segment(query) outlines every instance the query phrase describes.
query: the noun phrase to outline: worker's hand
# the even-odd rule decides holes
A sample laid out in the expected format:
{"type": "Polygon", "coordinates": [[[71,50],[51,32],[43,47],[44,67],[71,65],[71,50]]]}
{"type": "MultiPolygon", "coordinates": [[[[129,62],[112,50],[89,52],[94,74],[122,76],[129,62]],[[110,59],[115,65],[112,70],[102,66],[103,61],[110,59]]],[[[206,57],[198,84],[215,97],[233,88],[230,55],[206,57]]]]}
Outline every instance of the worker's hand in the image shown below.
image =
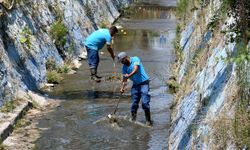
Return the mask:
{"type": "Polygon", "coordinates": [[[121,94],[125,93],[124,92],[124,88],[121,88],[120,91],[121,94]]]}
{"type": "Polygon", "coordinates": [[[128,79],[130,77],[129,74],[125,74],[124,77],[128,79]]]}

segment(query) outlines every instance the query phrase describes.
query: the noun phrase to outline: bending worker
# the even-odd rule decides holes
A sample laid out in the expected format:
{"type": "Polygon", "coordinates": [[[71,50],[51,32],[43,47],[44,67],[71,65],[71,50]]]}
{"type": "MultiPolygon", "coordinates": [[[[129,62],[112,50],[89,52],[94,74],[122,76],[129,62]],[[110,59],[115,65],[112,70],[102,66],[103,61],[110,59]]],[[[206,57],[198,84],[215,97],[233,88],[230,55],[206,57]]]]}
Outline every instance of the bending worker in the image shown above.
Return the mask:
{"type": "Polygon", "coordinates": [[[96,31],[89,35],[84,43],[87,51],[87,57],[89,65],[91,75],[91,79],[97,81],[95,82],[99,82],[101,81],[100,78],[102,77],[97,76],[97,70],[99,62],[99,50],[102,49],[105,44],[107,45],[107,49],[109,52],[113,60],[114,60],[115,56],[114,52],[111,46],[112,37],[117,33],[118,33],[118,29],[114,26],[113,26],[108,29],[100,29],[96,31]]]}
{"type": "Polygon", "coordinates": [[[126,53],[124,52],[120,52],[117,57],[118,57],[118,61],[122,63],[123,65],[122,71],[123,77],[122,86],[120,90],[121,94],[122,93],[124,92],[125,84],[126,83],[128,78],[132,80],[133,81],[133,85],[131,89],[132,102],[131,111],[132,122],[136,120],[137,111],[139,106],[140,99],[142,99],[142,107],[145,113],[146,123],[146,125],[152,125],[152,123],[150,115],[150,107],[149,102],[150,104],[149,85],[149,77],[146,73],[142,64],[139,58],[135,56],[133,57],[128,57],[126,53]]]}

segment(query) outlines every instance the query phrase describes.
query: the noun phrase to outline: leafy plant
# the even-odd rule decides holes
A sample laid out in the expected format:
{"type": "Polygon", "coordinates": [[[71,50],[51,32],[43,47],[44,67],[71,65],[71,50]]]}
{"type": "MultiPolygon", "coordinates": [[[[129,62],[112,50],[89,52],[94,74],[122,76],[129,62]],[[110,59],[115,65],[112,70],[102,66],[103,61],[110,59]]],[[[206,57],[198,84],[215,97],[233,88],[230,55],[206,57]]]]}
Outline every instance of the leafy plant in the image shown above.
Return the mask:
{"type": "Polygon", "coordinates": [[[66,43],[66,36],[68,32],[68,30],[64,24],[63,25],[62,21],[58,20],[60,21],[57,21],[53,24],[50,32],[52,37],[55,42],[55,43],[60,49],[64,49],[63,48],[66,43]]]}
{"type": "Polygon", "coordinates": [[[207,28],[210,30],[214,30],[217,25],[219,24],[219,20],[220,20],[219,14],[215,14],[212,18],[210,22],[208,23],[207,28]]]}
{"type": "Polygon", "coordinates": [[[49,71],[56,70],[56,64],[54,59],[53,58],[49,58],[46,62],[45,66],[46,64],[46,69],[49,71]]]}
{"type": "Polygon", "coordinates": [[[177,93],[178,89],[179,91],[180,86],[178,82],[176,81],[176,77],[170,77],[168,82],[167,83],[167,84],[169,88],[170,93],[177,93]]]}
{"type": "Polygon", "coordinates": [[[62,79],[61,75],[59,74],[62,73],[68,73],[70,69],[68,65],[65,65],[61,67],[57,67],[54,59],[53,58],[49,58],[46,63],[47,75],[46,74],[48,84],[49,83],[53,83],[58,84],[62,79]]]}
{"type": "Polygon", "coordinates": [[[9,100],[11,101],[7,101],[4,105],[0,110],[2,111],[0,112],[5,112],[5,113],[13,111],[16,107],[13,100],[9,100]]]}
{"type": "Polygon", "coordinates": [[[101,21],[99,26],[101,27],[99,28],[107,28],[109,26],[109,22],[104,19],[104,20],[101,21]]]}
{"type": "Polygon", "coordinates": [[[175,50],[175,51],[178,61],[182,61],[183,59],[183,54],[182,49],[180,45],[180,32],[181,28],[180,25],[177,25],[176,28],[176,36],[172,43],[173,43],[175,50]]]}
{"type": "Polygon", "coordinates": [[[5,113],[11,112],[15,109],[18,104],[19,106],[20,100],[18,99],[13,99],[15,100],[10,100],[4,103],[5,104],[1,107],[0,111],[2,112],[6,112],[5,113]]]}
{"type": "Polygon", "coordinates": [[[70,69],[68,65],[65,65],[56,69],[57,73],[68,73],[70,69]]]}
{"type": "Polygon", "coordinates": [[[248,50],[247,45],[237,44],[237,51],[236,55],[230,54],[229,53],[227,57],[221,57],[222,60],[226,63],[236,63],[238,65],[246,61],[249,62],[250,62],[250,54],[248,50]]]}
{"type": "Polygon", "coordinates": [[[26,26],[26,28],[25,26],[21,33],[20,41],[21,43],[26,45],[30,50],[31,46],[31,43],[32,33],[30,29],[26,26]]]}
{"type": "Polygon", "coordinates": [[[17,121],[14,127],[14,129],[16,129],[24,127],[29,125],[32,123],[30,121],[23,119],[21,119],[17,121]]]}
{"type": "Polygon", "coordinates": [[[183,17],[183,16],[186,12],[186,11],[188,4],[188,0],[180,0],[177,2],[176,13],[178,17],[183,17]]]}
{"type": "Polygon", "coordinates": [[[50,83],[56,84],[60,83],[60,82],[62,79],[58,72],[54,70],[52,71],[48,71],[46,75],[47,78],[47,82],[50,83]]]}

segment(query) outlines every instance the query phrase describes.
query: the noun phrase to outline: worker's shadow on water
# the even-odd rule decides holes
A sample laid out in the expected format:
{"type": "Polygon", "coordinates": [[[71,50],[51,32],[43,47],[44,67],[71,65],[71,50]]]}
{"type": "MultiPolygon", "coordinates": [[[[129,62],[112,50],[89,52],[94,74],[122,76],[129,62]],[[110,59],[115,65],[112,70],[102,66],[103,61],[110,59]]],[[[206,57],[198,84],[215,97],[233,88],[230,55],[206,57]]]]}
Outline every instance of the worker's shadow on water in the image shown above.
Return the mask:
{"type": "MultiPolygon", "coordinates": [[[[69,100],[77,100],[81,99],[88,100],[103,99],[108,100],[106,99],[111,100],[118,99],[120,95],[120,93],[119,92],[107,91],[103,91],[87,90],[77,90],[75,91],[67,91],[63,92],[63,96],[64,95],[62,99],[69,100]]],[[[123,98],[129,98],[129,95],[127,94],[122,95],[123,98]]]]}

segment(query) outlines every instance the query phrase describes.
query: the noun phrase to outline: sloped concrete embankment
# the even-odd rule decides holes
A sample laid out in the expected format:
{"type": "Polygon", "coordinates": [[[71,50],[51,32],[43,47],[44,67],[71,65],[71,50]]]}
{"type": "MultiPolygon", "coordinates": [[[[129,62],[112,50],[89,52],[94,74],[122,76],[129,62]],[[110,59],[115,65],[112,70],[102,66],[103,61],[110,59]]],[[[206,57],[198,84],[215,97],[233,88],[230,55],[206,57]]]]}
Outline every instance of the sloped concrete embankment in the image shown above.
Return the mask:
{"type": "MultiPolygon", "coordinates": [[[[234,63],[227,63],[222,58],[226,58],[228,54],[235,53],[237,44],[228,42],[228,33],[225,34],[220,31],[230,30],[228,25],[234,23],[234,19],[230,17],[224,19],[227,24],[219,24],[216,29],[212,29],[207,26],[214,21],[216,14],[220,8],[221,4],[219,1],[210,1],[206,7],[202,9],[197,9],[193,11],[193,15],[189,21],[184,27],[180,35],[180,48],[182,52],[182,63],[178,66],[177,81],[181,87],[180,92],[176,94],[176,99],[174,103],[171,118],[171,128],[169,142],[169,149],[173,150],[176,149],[216,149],[215,145],[219,145],[218,140],[214,139],[213,133],[216,132],[216,120],[220,120],[223,115],[229,116],[229,119],[234,114],[235,102],[235,98],[237,95],[237,84],[236,67],[234,63]]],[[[224,148],[230,149],[231,148],[235,149],[234,144],[230,144],[230,140],[228,140],[226,145],[224,148]]],[[[246,63],[246,67],[249,67],[250,65],[246,63]]],[[[227,121],[224,121],[226,128],[227,121]]]]}

